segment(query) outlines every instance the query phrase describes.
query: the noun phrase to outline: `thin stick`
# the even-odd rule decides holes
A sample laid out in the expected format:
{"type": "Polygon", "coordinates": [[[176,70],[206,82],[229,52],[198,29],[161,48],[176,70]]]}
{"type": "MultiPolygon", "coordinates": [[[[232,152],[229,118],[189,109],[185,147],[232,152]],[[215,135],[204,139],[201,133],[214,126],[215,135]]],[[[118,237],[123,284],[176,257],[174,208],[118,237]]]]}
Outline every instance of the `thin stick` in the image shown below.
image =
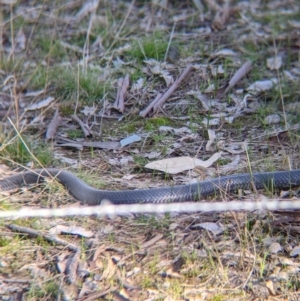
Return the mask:
{"type": "Polygon", "coordinates": [[[163,94],[161,93],[159,93],[154,100],[150,103],[148,107],[142,111],[141,111],[139,115],[143,117],[147,117],[145,116],[151,111],[155,104],[159,101],[163,94]]]}
{"type": "Polygon", "coordinates": [[[78,123],[81,128],[83,132],[85,137],[87,138],[91,138],[92,136],[92,134],[90,130],[87,125],[82,122],[78,117],[79,116],[73,115],[71,115],[72,120],[78,123]]]}
{"type": "Polygon", "coordinates": [[[176,25],[176,22],[174,22],[171,33],[167,47],[164,59],[165,62],[166,60],[168,55],[169,49],[171,45],[171,42],[173,38],[176,25]]]}
{"type": "Polygon", "coordinates": [[[179,87],[182,82],[187,76],[191,70],[192,69],[192,65],[188,65],[185,69],[180,76],[165,93],[161,96],[161,94],[158,94],[155,99],[155,100],[151,102],[149,106],[144,110],[140,112],[140,116],[141,116],[145,117],[153,108],[153,113],[155,113],[158,109],[158,108],[162,106],[167,99],[172,95],[175,90],[179,87]]]}
{"type": "Polygon", "coordinates": [[[113,103],[113,108],[117,109],[118,111],[123,113],[125,108],[125,96],[129,86],[130,82],[129,74],[125,74],[127,75],[123,78],[119,78],[118,81],[118,88],[117,95],[114,105],[113,103]]]}
{"type": "Polygon", "coordinates": [[[59,238],[53,235],[46,234],[40,231],[35,230],[30,228],[17,225],[13,224],[6,226],[13,231],[16,232],[28,234],[30,236],[37,237],[41,237],[50,242],[64,246],[68,248],[69,250],[77,252],[81,249],[77,246],[59,238]]]}
{"type": "Polygon", "coordinates": [[[180,85],[182,81],[186,78],[188,74],[191,70],[192,69],[192,65],[188,65],[181,75],[172,85],[159,100],[155,105],[153,109],[154,112],[156,112],[160,106],[162,106],[164,103],[173,93],[180,85]]]}

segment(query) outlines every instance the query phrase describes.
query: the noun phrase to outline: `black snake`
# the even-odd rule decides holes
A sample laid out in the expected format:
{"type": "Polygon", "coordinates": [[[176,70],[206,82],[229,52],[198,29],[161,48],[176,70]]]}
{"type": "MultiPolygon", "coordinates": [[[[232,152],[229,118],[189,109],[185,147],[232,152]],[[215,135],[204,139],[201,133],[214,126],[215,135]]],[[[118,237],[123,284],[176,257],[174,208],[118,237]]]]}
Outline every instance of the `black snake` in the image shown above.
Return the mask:
{"type": "Polygon", "coordinates": [[[88,205],[96,205],[100,204],[102,200],[108,200],[114,204],[154,203],[166,203],[177,202],[194,201],[223,193],[233,192],[239,189],[250,189],[254,186],[258,189],[269,189],[272,191],[276,189],[288,189],[295,186],[300,186],[300,170],[267,172],[247,174],[238,174],[229,176],[225,176],[192,184],[150,189],[138,190],[110,191],[95,189],[91,187],[70,172],[52,168],[45,170],[40,169],[20,173],[0,180],[0,191],[6,191],[18,188],[25,185],[38,183],[43,181],[45,177],[53,177],[59,181],[68,191],[74,198],[88,205]]]}

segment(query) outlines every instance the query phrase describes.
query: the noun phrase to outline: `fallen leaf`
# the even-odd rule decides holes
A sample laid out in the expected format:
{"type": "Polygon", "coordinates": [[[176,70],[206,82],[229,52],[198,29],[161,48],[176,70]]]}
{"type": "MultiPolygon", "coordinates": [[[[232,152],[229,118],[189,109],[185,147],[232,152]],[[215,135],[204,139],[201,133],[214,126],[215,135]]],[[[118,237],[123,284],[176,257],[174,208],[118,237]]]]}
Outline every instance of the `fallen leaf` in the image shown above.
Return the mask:
{"type": "Polygon", "coordinates": [[[220,167],[220,171],[222,171],[222,173],[228,172],[228,171],[237,169],[238,165],[240,161],[240,155],[236,155],[234,159],[235,160],[231,160],[233,161],[229,163],[220,167]]]}
{"type": "Polygon", "coordinates": [[[239,55],[234,51],[230,49],[223,49],[221,50],[216,52],[211,55],[212,58],[221,57],[230,57],[239,55]]]}
{"type": "Polygon", "coordinates": [[[161,152],[160,152],[153,151],[149,153],[145,153],[144,157],[149,159],[153,159],[158,158],[161,154],[161,152]]]}
{"type": "Polygon", "coordinates": [[[192,229],[197,229],[202,228],[211,232],[215,235],[217,235],[223,233],[224,231],[223,227],[221,227],[215,223],[211,222],[206,222],[197,224],[191,226],[192,229]]]}
{"type": "Polygon", "coordinates": [[[276,70],[280,69],[280,68],[282,65],[282,57],[280,56],[274,56],[276,57],[268,58],[267,61],[267,67],[272,70],[276,70]]]}
{"type": "Polygon", "coordinates": [[[202,93],[199,91],[191,91],[186,94],[191,95],[198,99],[201,103],[203,108],[203,111],[209,111],[213,105],[214,105],[216,101],[208,98],[202,93]]]}
{"type": "Polygon", "coordinates": [[[272,124],[276,124],[280,122],[281,121],[281,117],[277,114],[273,114],[266,116],[264,119],[264,123],[269,125],[272,124]]]}
{"type": "Polygon", "coordinates": [[[43,100],[38,102],[39,103],[33,104],[31,105],[24,109],[27,111],[32,110],[42,109],[41,108],[46,107],[56,98],[52,97],[47,97],[47,98],[43,100]]]}
{"type": "Polygon", "coordinates": [[[148,66],[152,73],[161,77],[165,80],[167,86],[170,86],[174,81],[173,77],[172,77],[168,71],[163,69],[164,68],[164,64],[153,59],[149,59],[144,61],[148,66]]]}
{"type": "Polygon", "coordinates": [[[222,153],[223,152],[217,152],[207,160],[205,161],[199,159],[188,157],[177,157],[160,160],[149,163],[145,166],[146,168],[163,171],[164,172],[172,174],[176,174],[186,170],[190,170],[196,167],[197,166],[209,167],[210,166],[221,157],[222,153]]]}
{"type": "Polygon", "coordinates": [[[276,78],[272,78],[274,79],[258,81],[255,82],[247,88],[248,91],[254,93],[256,93],[270,90],[271,89],[276,85],[277,85],[278,81],[276,78]]]}
{"type": "Polygon", "coordinates": [[[42,90],[34,91],[25,93],[25,95],[23,96],[28,97],[36,97],[46,92],[45,91],[44,89],[42,90]]]}
{"type": "Polygon", "coordinates": [[[81,227],[74,226],[70,226],[58,225],[49,230],[49,233],[54,234],[66,234],[77,235],[90,238],[90,237],[94,236],[94,233],[91,231],[89,231],[81,227]]]}
{"type": "Polygon", "coordinates": [[[103,272],[101,279],[109,280],[113,275],[114,277],[114,275],[116,271],[116,267],[111,258],[108,258],[107,260],[107,264],[106,268],[103,272]]]}
{"type": "Polygon", "coordinates": [[[215,91],[215,84],[211,84],[202,92],[207,93],[211,93],[215,91]]]}
{"type": "Polygon", "coordinates": [[[209,118],[203,118],[202,120],[202,124],[206,126],[206,127],[210,126],[219,125],[220,123],[220,118],[213,118],[207,119],[209,118]]]}
{"type": "Polygon", "coordinates": [[[137,142],[141,140],[141,137],[135,134],[133,135],[132,135],[123,139],[120,141],[121,147],[122,147],[126,146],[135,142],[137,142]]]}
{"type": "Polygon", "coordinates": [[[138,79],[135,83],[133,83],[131,88],[131,92],[137,92],[142,89],[144,83],[144,79],[142,78],[138,79]]]}
{"type": "Polygon", "coordinates": [[[266,280],[266,286],[271,294],[274,295],[276,295],[276,290],[274,288],[274,284],[272,280],[268,280],[267,282],[266,280]]]}
{"type": "Polygon", "coordinates": [[[212,149],[211,147],[216,138],[216,134],[214,130],[212,130],[208,129],[207,131],[209,139],[206,145],[206,151],[211,151],[212,149]]]}

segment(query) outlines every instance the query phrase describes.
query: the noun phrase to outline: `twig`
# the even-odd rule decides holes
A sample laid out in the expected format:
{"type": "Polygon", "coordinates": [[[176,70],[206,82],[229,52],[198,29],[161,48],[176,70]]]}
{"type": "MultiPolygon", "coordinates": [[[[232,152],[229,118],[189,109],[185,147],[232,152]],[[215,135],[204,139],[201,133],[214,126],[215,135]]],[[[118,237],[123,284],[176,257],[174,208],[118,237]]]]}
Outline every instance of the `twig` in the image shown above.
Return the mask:
{"type": "Polygon", "coordinates": [[[230,80],[228,86],[225,91],[223,95],[227,93],[232,88],[250,71],[252,66],[252,62],[251,61],[247,61],[238,69],[230,80]]]}
{"type": "Polygon", "coordinates": [[[175,90],[179,87],[182,82],[187,76],[191,70],[192,69],[192,65],[188,65],[181,75],[180,76],[166,92],[159,100],[154,106],[153,110],[154,110],[155,113],[159,107],[163,105],[166,100],[170,97],[175,90]]]}
{"type": "Polygon", "coordinates": [[[77,115],[71,115],[72,120],[78,123],[81,128],[83,132],[85,137],[87,138],[91,138],[92,136],[92,132],[91,134],[90,130],[87,125],[86,125],[79,119],[77,115]]]}
{"type": "Polygon", "coordinates": [[[118,287],[114,286],[116,287],[113,287],[109,289],[99,292],[91,293],[90,295],[83,297],[75,299],[78,301],[88,301],[97,300],[95,299],[100,298],[111,293],[112,293],[118,289],[118,287]]]}
{"type": "Polygon", "coordinates": [[[57,237],[53,235],[46,234],[36,230],[26,227],[19,226],[14,224],[11,224],[6,226],[14,232],[18,232],[27,234],[30,236],[37,237],[41,237],[46,240],[53,243],[67,247],[69,250],[75,252],[74,256],[71,257],[68,263],[68,265],[66,271],[67,278],[69,283],[75,283],[77,274],[77,270],[79,259],[81,255],[81,249],[80,247],[70,243],[57,237]]]}
{"type": "Polygon", "coordinates": [[[47,128],[46,135],[46,141],[51,140],[53,140],[57,131],[57,129],[60,124],[62,120],[62,118],[59,114],[58,110],[56,110],[54,115],[53,118],[49,124],[47,128]]]}
{"type": "Polygon", "coordinates": [[[167,59],[167,58],[171,44],[171,42],[174,36],[175,26],[176,28],[176,22],[174,22],[171,33],[167,47],[164,59],[164,63],[167,59]]]}
{"type": "Polygon", "coordinates": [[[154,100],[150,103],[148,107],[142,111],[141,111],[139,115],[143,117],[147,117],[146,116],[151,110],[158,101],[159,101],[163,94],[161,93],[159,93],[154,100]]]}
{"type": "Polygon", "coordinates": [[[146,116],[146,114],[143,112],[147,112],[147,115],[153,107],[153,113],[155,113],[158,109],[158,108],[164,104],[164,103],[173,93],[180,85],[182,82],[187,76],[191,70],[192,69],[192,65],[188,65],[185,69],[180,76],[165,93],[158,99],[158,95],[156,98],[144,111],[139,114],[144,117],[146,116]],[[151,108],[148,107],[152,106],[151,107],[151,108]]]}
{"type": "Polygon", "coordinates": [[[105,142],[97,141],[74,141],[70,139],[63,137],[57,138],[55,146],[63,147],[72,147],[80,149],[83,149],[83,147],[88,147],[108,149],[118,149],[121,147],[120,142],[110,141],[103,141],[105,142]]]}
{"type": "Polygon", "coordinates": [[[16,232],[28,234],[30,236],[37,237],[41,237],[50,242],[67,247],[68,249],[77,253],[78,252],[80,252],[80,247],[77,246],[59,238],[55,236],[43,233],[44,232],[38,231],[27,227],[19,226],[14,224],[10,224],[6,226],[13,231],[16,232]]]}

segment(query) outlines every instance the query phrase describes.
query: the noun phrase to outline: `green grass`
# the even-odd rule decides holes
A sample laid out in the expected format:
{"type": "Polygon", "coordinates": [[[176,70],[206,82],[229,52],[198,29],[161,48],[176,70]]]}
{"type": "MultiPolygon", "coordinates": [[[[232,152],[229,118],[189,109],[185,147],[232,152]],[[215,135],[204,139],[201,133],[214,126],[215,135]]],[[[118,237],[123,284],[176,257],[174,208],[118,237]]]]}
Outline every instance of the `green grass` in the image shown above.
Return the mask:
{"type": "Polygon", "coordinates": [[[67,101],[65,102],[60,104],[60,111],[61,115],[66,116],[68,116],[74,114],[75,105],[74,103],[70,101],[68,103],[67,101]]]}
{"type": "Polygon", "coordinates": [[[135,59],[139,62],[143,62],[145,60],[150,59],[154,59],[160,61],[164,60],[165,55],[168,47],[168,37],[164,36],[161,32],[155,32],[147,37],[136,40],[133,40],[132,45],[132,49],[126,53],[128,56],[135,59]]]}
{"type": "Polygon", "coordinates": [[[78,168],[76,175],[85,182],[89,185],[95,188],[102,189],[108,188],[107,187],[107,185],[103,180],[100,175],[95,174],[91,175],[91,173],[87,171],[83,170],[80,171],[78,168]]]}
{"type": "Polygon", "coordinates": [[[9,246],[9,245],[11,241],[10,239],[3,237],[1,237],[0,240],[0,248],[1,248],[9,246]]]}
{"type": "MultiPolygon", "coordinates": [[[[23,73],[23,70],[24,58],[20,57],[18,58],[10,57],[6,54],[2,53],[0,53],[0,69],[5,70],[9,75],[9,73],[16,74],[23,73]]],[[[0,79],[1,77],[3,81],[5,78],[0,73],[0,79]]]]}
{"type": "Polygon", "coordinates": [[[58,284],[53,280],[48,280],[48,281],[44,283],[39,285],[33,284],[30,290],[27,295],[27,297],[29,301],[38,300],[45,297],[49,300],[53,300],[48,298],[56,298],[59,296],[60,288],[58,284]]]}
{"type": "Polygon", "coordinates": [[[81,130],[77,129],[79,130],[75,129],[71,129],[73,130],[69,130],[66,132],[69,138],[74,139],[80,138],[84,138],[84,135],[81,130]]]}
{"type": "Polygon", "coordinates": [[[44,57],[48,59],[53,60],[56,62],[60,62],[64,61],[67,57],[67,53],[65,48],[63,47],[59,41],[60,40],[54,40],[48,37],[43,36],[39,36],[35,41],[33,41],[32,45],[37,51],[38,49],[39,55],[40,57],[44,57]]]}
{"type": "Polygon", "coordinates": [[[45,144],[41,140],[38,144],[32,142],[31,138],[26,138],[26,136],[22,136],[22,140],[18,135],[15,139],[10,140],[6,146],[5,140],[3,144],[2,154],[1,152],[2,159],[5,158],[9,159],[8,162],[14,162],[22,164],[25,164],[33,160],[31,153],[34,155],[37,160],[36,164],[40,163],[44,166],[50,166],[53,162],[53,156],[51,148],[45,144]]]}
{"type": "Polygon", "coordinates": [[[134,65],[135,68],[132,72],[131,70],[130,78],[133,83],[140,79],[141,78],[145,79],[144,80],[144,83],[147,79],[147,78],[143,72],[142,71],[142,64],[138,64],[134,65]]]}
{"type": "Polygon", "coordinates": [[[90,105],[101,100],[104,96],[111,91],[111,85],[109,79],[104,82],[99,81],[99,77],[101,74],[101,70],[92,68],[88,68],[85,72],[81,67],[76,68],[70,67],[58,67],[50,68],[41,66],[33,76],[28,84],[34,89],[42,89],[49,85],[55,88],[55,95],[63,100],[74,100],[79,99],[82,103],[90,105]]]}
{"type": "Polygon", "coordinates": [[[170,225],[172,221],[171,217],[170,219],[170,214],[166,213],[163,217],[158,217],[155,215],[141,215],[137,217],[137,219],[136,223],[140,225],[140,224],[147,225],[148,228],[159,230],[167,230],[170,225]]]}
{"type": "Polygon", "coordinates": [[[174,121],[173,123],[169,118],[165,117],[155,117],[157,118],[153,118],[147,119],[145,121],[145,130],[150,131],[159,130],[157,129],[161,126],[170,126],[174,125],[174,121]]]}

